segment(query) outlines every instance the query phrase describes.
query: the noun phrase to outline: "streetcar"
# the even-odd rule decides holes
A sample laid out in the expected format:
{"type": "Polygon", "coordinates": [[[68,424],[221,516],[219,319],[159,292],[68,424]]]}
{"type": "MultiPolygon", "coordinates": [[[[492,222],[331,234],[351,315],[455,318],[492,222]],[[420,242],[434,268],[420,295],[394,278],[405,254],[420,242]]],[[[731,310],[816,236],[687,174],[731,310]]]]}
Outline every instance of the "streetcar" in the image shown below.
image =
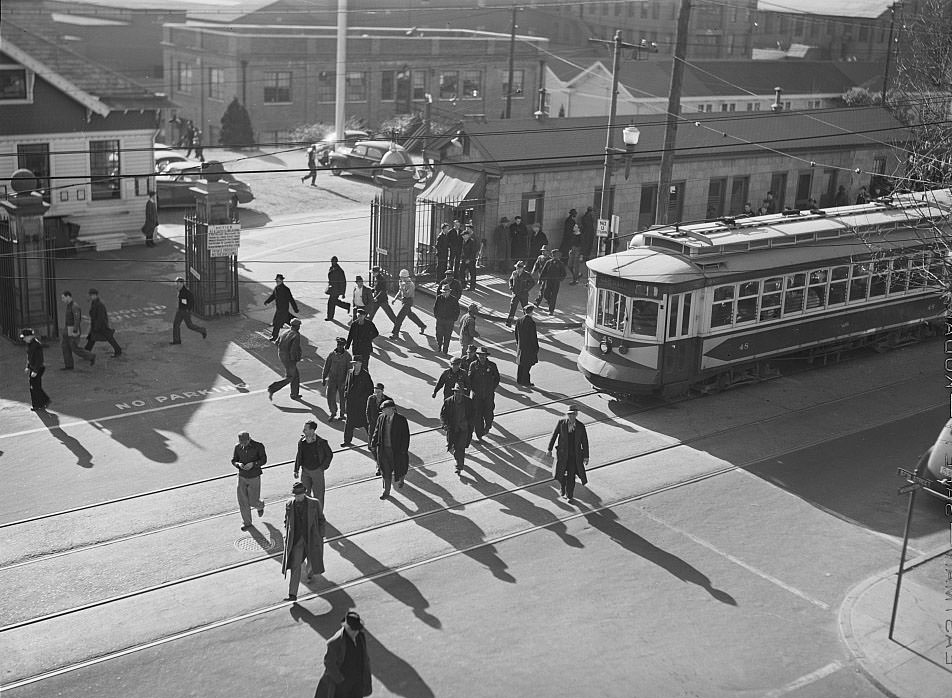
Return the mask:
{"type": "Polygon", "coordinates": [[[626,250],[587,261],[589,272],[584,344],[577,361],[580,370],[595,388],[620,396],[656,394],[672,397],[692,391],[713,392],[778,375],[777,359],[794,355],[826,360],[862,346],[885,349],[936,334],[942,327],[945,307],[942,296],[950,232],[948,218],[952,210],[952,189],[896,195],[864,204],[668,226],[657,226],[633,236],[626,250]]]}

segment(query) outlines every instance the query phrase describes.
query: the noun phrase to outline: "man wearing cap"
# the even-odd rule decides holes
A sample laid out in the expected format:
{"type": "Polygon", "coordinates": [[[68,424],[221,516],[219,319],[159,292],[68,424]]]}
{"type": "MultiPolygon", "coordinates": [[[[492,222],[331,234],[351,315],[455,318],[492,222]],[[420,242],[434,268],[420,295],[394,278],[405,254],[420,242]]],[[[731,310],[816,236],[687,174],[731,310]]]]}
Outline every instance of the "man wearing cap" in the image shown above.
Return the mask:
{"type": "Polygon", "coordinates": [[[352,349],[354,356],[364,357],[364,367],[369,369],[369,362],[373,349],[373,341],[379,334],[375,324],[366,318],[366,311],[362,308],[357,308],[354,321],[350,325],[346,342],[345,349],[352,349]]]}
{"type": "Polygon", "coordinates": [[[533,387],[530,375],[531,367],[538,362],[539,343],[536,324],[533,318],[534,305],[529,304],[524,307],[524,316],[517,321],[513,332],[517,346],[517,384],[526,387],[533,387]]]}
{"type": "Polygon", "coordinates": [[[353,315],[356,319],[358,309],[362,309],[365,313],[369,314],[371,310],[372,298],[372,292],[370,288],[364,285],[363,277],[358,274],[355,278],[355,287],[352,293],[352,297],[351,306],[353,310],[353,315]]]}
{"type": "Polygon", "coordinates": [[[238,470],[237,499],[242,521],[241,530],[245,531],[252,526],[251,515],[252,506],[256,507],[259,517],[263,516],[265,505],[260,496],[260,479],[262,472],[261,468],[267,461],[266,451],[263,444],[251,439],[248,431],[243,431],[238,434],[238,443],[233,449],[232,465],[238,470]]]}
{"type": "Polygon", "coordinates": [[[466,386],[461,382],[454,386],[453,395],[444,401],[440,412],[441,428],[445,431],[447,442],[447,450],[454,455],[456,463],[456,474],[460,473],[464,463],[465,455],[465,450],[471,443],[474,427],[478,419],[475,406],[473,400],[466,395],[466,386]]]}
{"type": "Polygon", "coordinates": [[[392,340],[398,339],[400,329],[405,318],[411,319],[420,329],[420,334],[425,334],[426,325],[413,311],[415,292],[415,284],[411,279],[408,269],[401,269],[399,273],[398,292],[395,299],[401,302],[401,307],[397,315],[393,329],[390,336],[392,340]]]}
{"type": "Polygon", "coordinates": [[[452,271],[447,270],[437,286],[437,294],[441,293],[444,289],[449,288],[451,295],[457,300],[461,299],[463,287],[460,281],[454,277],[452,271]]]}
{"type": "Polygon", "coordinates": [[[305,485],[300,482],[295,482],[292,488],[293,497],[286,505],[284,550],[282,564],[282,573],[286,576],[290,569],[289,590],[287,600],[296,601],[300,581],[302,564],[308,563],[307,581],[311,580],[313,574],[323,574],[325,570],[323,559],[323,548],[326,523],[321,500],[307,496],[305,485]]]}
{"type": "Polygon", "coordinates": [[[409,457],[408,453],[410,437],[408,422],[404,416],[396,412],[396,405],[392,399],[388,398],[381,403],[381,412],[372,433],[369,448],[376,460],[379,472],[383,479],[383,493],[379,499],[384,499],[389,496],[392,482],[402,489],[409,465],[409,457]]]}
{"type": "Polygon", "coordinates": [[[510,259],[514,260],[523,260],[528,254],[529,231],[521,215],[516,215],[513,221],[509,226],[510,259]]]}
{"type": "Polygon", "coordinates": [[[475,290],[476,286],[477,264],[477,260],[480,248],[480,243],[475,234],[471,225],[466,225],[461,236],[460,268],[459,277],[463,288],[466,288],[468,282],[470,290],[475,290]]]}
{"type": "Polygon", "coordinates": [[[389,276],[380,266],[373,266],[372,271],[372,306],[368,314],[368,320],[373,320],[378,309],[382,308],[392,323],[396,324],[396,316],[390,304],[389,293],[389,276]]]}
{"type": "Polygon", "coordinates": [[[345,413],[344,386],[352,359],[351,354],[344,348],[348,339],[339,336],[336,340],[336,348],[327,355],[324,362],[322,377],[322,383],[325,388],[325,393],[328,406],[329,422],[344,418],[345,413]],[[340,417],[338,417],[338,401],[340,405],[340,417]]]}
{"type": "Polygon", "coordinates": [[[328,284],[325,291],[328,296],[327,314],[324,321],[333,321],[336,307],[340,307],[349,313],[350,309],[350,304],[340,300],[341,297],[346,295],[346,277],[345,273],[338,263],[338,258],[334,255],[331,259],[330,267],[328,273],[328,284]]]}
{"type": "Polygon", "coordinates": [[[63,370],[73,370],[74,366],[73,359],[73,353],[89,361],[91,367],[95,362],[95,354],[78,347],[78,339],[81,333],[82,314],[79,305],[74,303],[71,292],[67,290],[61,294],[61,298],[65,305],[65,323],[64,330],[61,340],[61,346],[64,363],[63,370]]]}
{"type": "Polygon", "coordinates": [[[581,481],[583,485],[587,483],[586,467],[589,459],[589,445],[585,425],[577,421],[578,408],[573,405],[567,408],[565,417],[558,421],[550,439],[547,450],[550,457],[554,445],[557,453],[554,470],[554,479],[560,483],[560,496],[566,498],[572,504],[576,477],[581,481]]]}
{"type": "Polygon", "coordinates": [[[32,328],[24,328],[19,335],[21,340],[25,342],[27,350],[27,363],[24,371],[28,374],[32,411],[45,410],[51,402],[50,398],[45,392],[42,385],[42,379],[45,369],[43,346],[32,328]]]}
{"type": "Polygon", "coordinates": [[[342,447],[351,447],[354,430],[359,427],[364,428],[368,431],[368,442],[370,437],[367,421],[366,409],[367,401],[374,391],[373,382],[368,371],[364,369],[363,357],[355,354],[355,360],[351,362],[351,367],[345,380],[344,397],[346,415],[342,447]]]}
{"type": "Polygon", "coordinates": [[[452,296],[450,287],[446,286],[440,291],[435,300],[433,310],[435,321],[435,334],[438,352],[449,354],[449,345],[452,337],[454,326],[460,315],[460,306],[458,300],[452,296]]]}
{"type": "Polygon", "coordinates": [[[191,314],[194,304],[194,298],[192,292],[186,287],[186,283],[184,278],[180,276],[176,278],[176,285],[178,289],[176,312],[174,318],[172,332],[173,336],[170,344],[175,345],[181,345],[181,338],[180,327],[183,322],[190,329],[201,334],[204,340],[207,336],[207,331],[205,327],[193,323],[191,319],[191,314]]]}
{"type": "Polygon", "coordinates": [[[324,673],[318,684],[314,698],[364,698],[372,694],[372,676],[363,624],[359,615],[354,611],[348,611],[342,621],[342,628],[328,640],[324,663],[324,673]]]}
{"type": "Polygon", "coordinates": [[[530,273],[526,271],[524,261],[520,260],[515,265],[514,269],[508,281],[511,294],[510,306],[508,316],[506,322],[506,327],[511,327],[516,312],[517,304],[524,308],[529,303],[529,292],[535,285],[535,280],[530,273]]]}
{"type": "Polygon", "coordinates": [[[263,303],[267,305],[273,302],[275,303],[275,311],[272,322],[272,328],[271,341],[275,341],[284,324],[294,317],[291,313],[292,307],[295,314],[299,312],[297,304],[290,289],[285,284],[285,280],[283,274],[277,274],[275,278],[275,287],[271,293],[263,303]]]}
{"type": "Polygon", "coordinates": [[[466,346],[466,350],[462,357],[462,365],[461,367],[467,377],[466,383],[467,387],[467,394],[469,394],[469,390],[470,388],[468,382],[469,370],[473,364],[477,363],[477,356],[478,346],[473,343],[466,346]]]}
{"type": "Polygon", "coordinates": [[[458,328],[460,345],[460,354],[462,357],[470,346],[475,347],[474,340],[481,336],[476,327],[477,317],[479,306],[476,302],[468,304],[467,311],[460,319],[458,328]]]}
{"type": "MultiPolygon", "coordinates": [[[[552,257],[547,245],[543,245],[538,255],[534,258],[530,272],[531,275],[534,281],[538,283],[541,278],[541,271],[547,261],[552,257]]],[[[541,297],[541,287],[539,290],[539,295],[535,302],[537,306],[541,297]]]]}
{"type": "Polygon", "coordinates": [[[439,231],[434,242],[434,246],[437,256],[435,274],[438,278],[447,269],[449,253],[449,230],[450,226],[446,223],[442,223],[439,231]]]}
{"type": "Polygon", "coordinates": [[[495,392],[500,381],[498,369],[494,363],[488,360],[489,350],[485,347],[481,347],[477,352],[477,361],[470,366],[468,374],[468,380],[472,394],[476,416],[475,431],[477,439],[481,441],[491,428],[494,420],[494,406],[495,392]]]}
{"type": "Polygon", "coordinates": [[[302,359],[301,340],[299,330],[302,322],[295,318],[290,321],[290,327],[281,330],[275,343],[278,348],[279,358],[285,370],[285,378],[274,382],[268,386],[268,397],[271,401],[275,393],[290,383],[291,399],[300,399],[300,376],[297,364],[302,359]]]}
{"type": "Polygon", "coordinates": [[[455,387],[457,383],[462,383],[468,392],[468,377],[466,371],[463,370],[462,365],[463,360],[459,357],[453,357],[450,368],[446,369],[440,376],[433,390],[432,397],[436,398],[438,392],[442,387],[443,393],[443,401],[452,396],[455,387]]]}
{"type": "Polygon", "coordinates": [[[368,397],[365,410],[366,414],[369,440],[372,440],[374,431],[379,416],[381,412],[381,404],[390,399],[384,392],[384,384],[379,382],[374,385],[373,393],[368,397]]]}
{"type": "Polygon", "coordinates": [[[541,272],[541,297],[535,302],[538,304],[542,298],[547,301],[549,309],[549,315],[553,315],[561,283],[566,275],[566,270],[564,265],[561,260],[561,254],[559,249],[553,249],[551,258],[543,265],[541,272]]]}
{"type": "Polygon", "coordinates": [[[91,351],[97,341],[107,341],[113,349],[115,358],[121,356],[123,350],[114,337],[114,331],[109,325],[106,307],[99,298],[98,290],[91,288],[88,292],[90,303],[89,311],[90,321],[90,330],[84,347],[86,351],[91,351]]]}
{"type": "Polygon", "coordinates": [[[546,234],[542,231],[541,224],[537,223],[533,223],[531,227],[531,234],[529,238],[528,253],[528,257],[529,263],[548,251],[548,239],[546,234]]]}
{"type": "Polygon", "coordinates": [[[296,480],[300,478],[307,494],[320,500],[323,506],[325,500],[325,478],[324,473],[330,466],[333,456],[333,452],[327,441],[316,433],[317,423],[313,419],[304,423],[301,437],[298,443],[293,473],[296,480]]]}

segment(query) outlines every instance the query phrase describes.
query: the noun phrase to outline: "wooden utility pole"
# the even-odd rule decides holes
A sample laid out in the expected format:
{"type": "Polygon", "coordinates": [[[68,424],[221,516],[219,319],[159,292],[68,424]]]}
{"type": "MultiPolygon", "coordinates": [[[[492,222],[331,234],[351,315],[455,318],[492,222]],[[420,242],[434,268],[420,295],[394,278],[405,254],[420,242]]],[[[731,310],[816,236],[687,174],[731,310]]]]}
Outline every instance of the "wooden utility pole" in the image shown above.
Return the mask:
{"type": "Polygon", "coordinates": [[[506,102],[504,118],[511,119],[511,112],[513,88],[514,72],[515,45],[517,25],[516,22],[518,7],[513,4],[512,11],[511,28],[508,63],[508,80],[506,94],[506,102]]]}
{"type": "Polygon", "coordinates": [[[887,105],[887,92],[894,36],[896,15],[897,9],[902,10],[902,2],[894,2],[890,8],[891,16],[887,47],[882,88],[881,99],[883,105],[887,105]]]}
{"type": "Polygon", "coordinates": [[[664,141],[658,183],[655,218],[656,224],[667,224],[669,192],[671,183],[675,152],[677,130],[680,111],[680,101],[687,44],[691,5],[691,0],[681,0],[669,93],[664,141]]]}

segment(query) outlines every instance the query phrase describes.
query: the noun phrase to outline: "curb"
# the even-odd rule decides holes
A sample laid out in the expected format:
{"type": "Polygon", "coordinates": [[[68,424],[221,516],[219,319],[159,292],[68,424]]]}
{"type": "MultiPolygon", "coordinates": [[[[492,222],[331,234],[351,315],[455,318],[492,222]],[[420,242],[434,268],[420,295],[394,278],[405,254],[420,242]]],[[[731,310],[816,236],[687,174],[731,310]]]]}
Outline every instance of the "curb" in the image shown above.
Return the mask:
{"type": "MultiPolygon", "coordinates": [[[[866,656],[855,637],[852,625],[852,612],[857,602],[875,585],[896,575],[896,569],[890,569],[871,576],[857,584],[848,591],[839,608],[837,621],[841,638],[864,676],[881,692],[890,698],[904,698],[886,686],[873,672],[866,664],[866,656]]],[[[917,567],[945,554],[951,549],[944,545],[941,549],[921,555],[911,560],[906,562],[905,573],[917,567]]]]}
{"type": "MultiPolygon", "coordinates": [[[[551,329],[578,329],[584,326],[584,320],[567,320],[561,321],[536,319],[536,323],[540,328],[551,329]]],[[[481,307],[476,316],[494,322],[501,323],[505,323],[505,317],[491,308],[487,308],[481,304],[481,307]]],[[[436,298],[436,292],[427,286],[421,284],[416,287],[417,291],[431,298],[436,298]]]]}

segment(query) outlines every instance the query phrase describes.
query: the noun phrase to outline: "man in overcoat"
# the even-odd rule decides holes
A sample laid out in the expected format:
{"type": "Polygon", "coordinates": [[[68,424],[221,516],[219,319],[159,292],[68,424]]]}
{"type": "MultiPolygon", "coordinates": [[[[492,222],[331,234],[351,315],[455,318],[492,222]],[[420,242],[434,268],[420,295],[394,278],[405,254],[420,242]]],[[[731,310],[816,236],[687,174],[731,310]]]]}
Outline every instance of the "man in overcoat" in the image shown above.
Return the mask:
{"type": "Polygon", "coordinates": [[[435,398],[442,387],[444,401],[452,396],[456,385],[461,382],[468,392],[468,378],[467,373],[462,367],[463,361],[461,357],[453,357],[450,368],[446,369],[440,376],[433,390],[432,397],[435,398]]]}
{"type": "Polygon", "coordinates": [[[74,369],[73,353],[89,361],[91,367],[95,362],[95,354],[78,347],[78,339],[81,333],[82,314],[79,305],[74,302],[70,291],[65,291],[61,294],[61,298],[65,304],[64,320],[65,324],[61,342],[61,346],[64,363],[64,370],[70,370],[74,369]]]}
{"type": "Polygon", "coordinates": [[[292,308],[295,314],[299,312],[297,304],[290,289],[284,284],[284,276],[278,273],[275,278],[275,287],[272,292],[263,303],[267,305],[273,302],[275,303],[275,311],[272,323],[272,328],[271,341],[274,341],[277,337],[284,324],[294,317],[291,313],[292,308]]]}
{"type": "Polygon", "coordinates": [[[532,276],[525,268],[525,261],[519,260],[515,265],[508,282],[511,294],[510,307],[505,326],[510,327],[512,324],[517,306],[520,305],[524,308],[529,304],[529,292],[535,285],[535,280],[532,276]]]}
{"type": "Polygon", "coordinates": [[[369,429],[367,424],[366,409],[367,400],[372,394],[374,389],[372,380],[368,371],[364,369],[363,356],[357,355],[355,360],[351,362],[351,368],[347,375],[344,388],[345,418],[344,439],[340,446],[345,447],[353,446],[352,441],[354,431],[357,427],[367,429],[369,438],[369,429]]]}
{"type": "Polygon", "coordinates": [[[381,406],[385,401],[391,399],[384,393],[384,384],[379,382],[374,385],[373,392],[368,399],[365,407],[367,421],[368,435],[371,441],[381,412],[381,406]]]}
{"type": "Polygon", "coordinates": [[[486,347],[480,347],[477,352],[477,360],[469,366],[468,380],[477,418],[474,426],[477,439],[481,441],[483,437],[490,431],[494,420],[495,394],[500,378],[497,366],[488,359],[489,352],[486,347]]]}
{"type": "Polygon", "coordinates": [[[460,473],[464,463],[465,449],[470,445],[477,418],[475,406],[471,398],[466,395],[466,386],[462,383],[457,383],[454,389],[453,396],[445,400],[440,412],[441,426],[445,431],[447,442],[447,450],[455,455],[456,465],[456,474],[460,473]]]}
{"type": "Polygon", "coordinates": [[[284,551],[282,565],[282,573],[286,576],[290,569],[289,590],[287,600],[296,601],[301,575],[301,568],[305,561],[308,563],[307,581],[310,581],[314,573],[323,574],[325,569],[323,561],[323,546],[326,522],[321,501],[307,496],[305,485],[300,482],[295,482],[292,488],[293,498],[286,503],[284,551]]]}
{"type": "Polygon", "coordinates": [[[436,325],[435,333],[438,350],[445,354],[449,354],[449,347],[455,323],[459,317],[461,309],[458,300],[451,294],[451,289],[447,286],[442,289],[435,300],[433,309],[436,325]]]}
{"type": "Polygon", "coordinates": [[[526,387],[533,387],[530,375],[531,367],[538,362],[539,345],[536,322],[533,318],[534,305],[529,304],[524,307],[524,316],[517,321],[513,332],[517,346],[517,384],[526,387]]]}
{"type": "Polygon", "coordinates": [[[328,284],[326,291],[328,298],[327,313],[324,321],[333,321],[336,307],[340,307],[349,313],[350,309],[350,304],[340,300],[341,297],[346,295],[346,276],[344,270],[340,267],[337,257],[333,255],[328,273],[328,284]]]}
{"type": "Polygon", "coordinates": [[[27,351],[27,361],[25,372],[27,372],[31,399],[31,411],[41,411],[46,409],[51,402],[50,398],[45,392],[42,385],[42,379],[45,369],[43,345],[35,334],[33,328],[24,328],[19,335],[21,340],[26,343],[27,351]]]}
{"type": "Polygon", "coordinates": [[[382,309],[392,323],[396,324],[396,316],[390,304],[389,293],[389,276],[379,265],[372,268],[371,282],[372,286],[372,303],[367,315],[367,320],[372,321],[378,309],[382,309]]]}
{"type": "Polygon", "coordinates": [[[569,503],[573,503],[574,489],[576,476],[584,486],[587,482],[586,468],[589,460],[589,444],[584,424],[577,421],[578,408],[573,405],[567,408],[565,417],[558,421],[552,434],[547,449],[550,456],[554,445],[556,449],[556,455],[554,471],[554,479],[560,483],[560,496],[566,498],[569,503]]]}
{"type": "Polygon", "coordinates": [[[157,209],[157,205],[155,199],[155,192],[149,190],[148,195],[148,199],[145,206],[145,220],[140,229],[145,236],[146,240],[146,246],[155,248],[154,235],[159,223],[157,209]]]}
{"type": "Polygon", "coordinates": [[[344,386],[352,359],[351,354],[345,349],[346,338],[338,337],[336,341],[336,348],[326,356],[322,373],[322,384],[324,385],[329,415],[329,421],[334,421],[343,418],[346,413],[346,406],[344,398],[344,386]],[[340,417],[338,417],[338,403],[340,403],[340,417]]]}
{"type": "Polygon", "coordinates": [[[291,399],[300,399],[300,376],[297,364],[302,359],[302,353],[299,330],[301,323],[300,319],[295,318],[290,321],[290,327],[282,330],[279,334],[276,342],[279,353],[279,358],[285,370],[285,378],[274,382],[268,386],[268,394],[269,400],[273,399],[273,394],[290,383],[291,399]]]}
{"type": "Polygon", "coordinates": [[[561,254],[559,249],[553,249],[551,258],[543,265],[541,272],[541,297],[547,301],[549,309],[549,315],[553,315],[562,280],[566,277],[566,269],[561,259],[561,254]]]}
{"type": "Polygon", "coordinates": [[[369,368],[369,360],[373,351],[373,341],[379,334],[378,330],[373,322],[367,319],[365,309],[357,308],[355,318],[350,326],[344,350],[352,349],[354,356],[364,357],[364,368],[369,368]]]}
{"type": "Polygon", "coordinates": [[[390,495],[392,481],[399,488],[403,487],[409,464],[409,448],[410,434],[408,422],[405,417],[397,412],[394,400],[387,398],[381,405],[381,410],[371,437],[370,450],[376,460],[378,468],[383,480],[383,492],[379,499],[385,499],[390,495]]]}
{"type": "Polygon", "coordinates": [[[123,350],[114,337],[114,331],[109,325],[106,307],[99,298],[98,290],[91,288],[88,292],[90,303],[89,311],[90,321],[90,329],[85,346],[85,351],[91,351],[96,341],[107,341],[113,349],[115,358],[121,356],[123,350]]]}
{"type": "Polygon", "coordinates": [[[449,256],[450,239],[449,238],[449,225],[442,222],[440,230],[436,237],[434,244],[437,258],[436,263],[435,275],[439,278],[447,268],[449,256]]]}
{"type": "Polygon", "coordinates": [[[344,617],[341,630],[328,640],[324,663],[324,673],[318,684],[314,698],[364,698],[372,694],[372,676],[364,628],[360,616],[354,611],[349,611],[344,617]]]}

